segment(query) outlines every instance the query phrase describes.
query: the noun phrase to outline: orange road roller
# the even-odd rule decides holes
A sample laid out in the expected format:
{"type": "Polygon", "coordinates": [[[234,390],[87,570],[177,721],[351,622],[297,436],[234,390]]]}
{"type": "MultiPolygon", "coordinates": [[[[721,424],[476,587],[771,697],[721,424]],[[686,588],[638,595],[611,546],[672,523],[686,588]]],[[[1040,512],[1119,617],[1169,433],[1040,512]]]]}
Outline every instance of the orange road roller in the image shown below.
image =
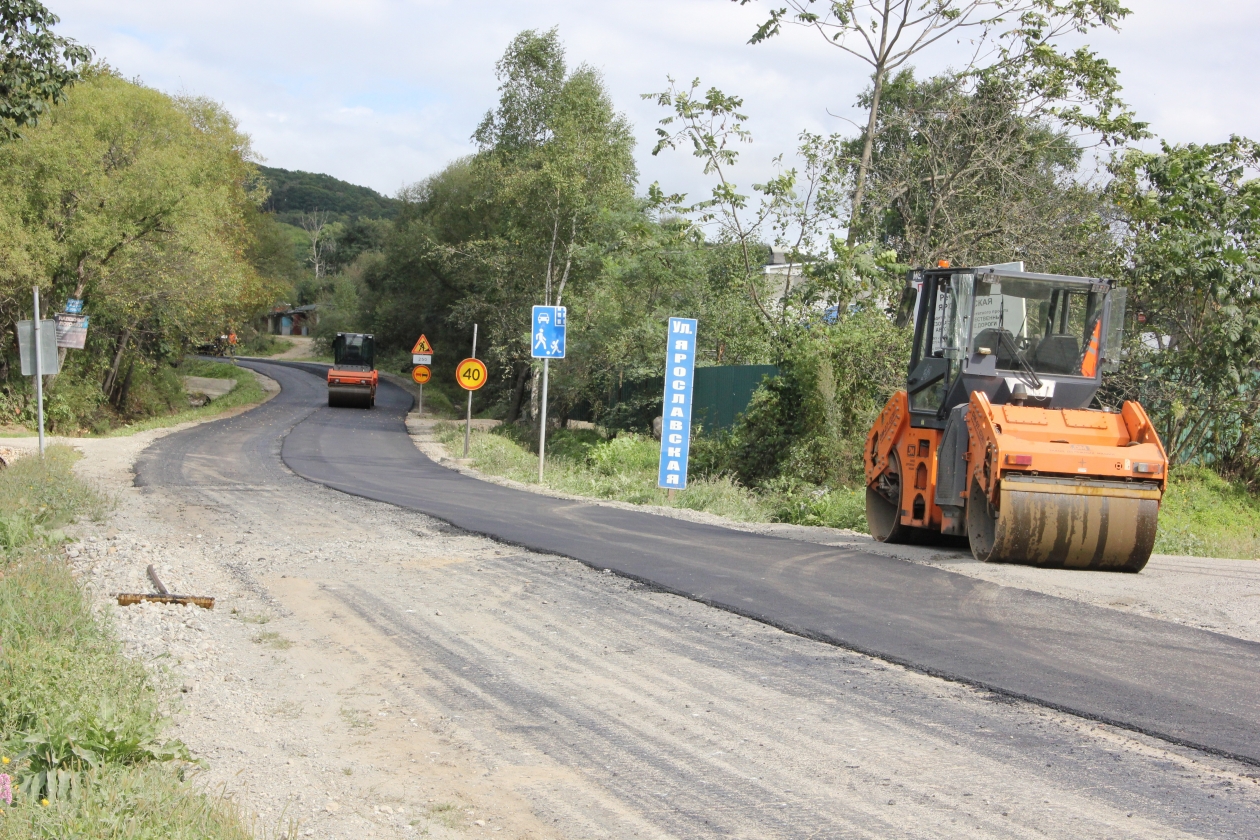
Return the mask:
{"type": "Polygon", "coordinates": [[[332,344],[334,363],[327,373],[328,393],[328,406],[333,407],[356,407],[369,409],[373,407],[378,383],[378,373],[374,367],[374,338],[371,334],[338,333],[332,344]]]}
{"type": "Polygon", "coordinates": [[[986,267],[921,269],[910,272],[899,317],[914,322],[913,344],[906,388],[893,395],[871,428],[864,453],[868,526],[875,539],[889,543],[966,541],[980,561],[1138,572],[1146,565],[1155,541],[1158,511],[1167,480],[1167,455],[1141,404],[1127,400],[1117,411],[1097,404],[1103,370],[1119,362],[1126,292],[1104,279],[1032,273],[1013,263],[986,267]]]}

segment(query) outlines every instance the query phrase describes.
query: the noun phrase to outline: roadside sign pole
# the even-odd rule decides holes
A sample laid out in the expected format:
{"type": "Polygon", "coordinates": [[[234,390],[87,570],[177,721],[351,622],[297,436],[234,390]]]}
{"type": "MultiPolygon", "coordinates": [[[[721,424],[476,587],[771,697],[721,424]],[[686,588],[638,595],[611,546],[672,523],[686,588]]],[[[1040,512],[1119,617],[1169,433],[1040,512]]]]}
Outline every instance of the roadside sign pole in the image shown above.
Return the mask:
{"type": "Polygon", "coordinates": [[[564,359],[566,354],[567,308],[562,306],[532,306],[531,323],[531,358],[543,358],[541,406],[539,417],[539,453],[538,480],[541,485],[544,478],[549,376],[549,362],[551,358],[564,359]]]}
{"type": "Polygon", "coordinates": [[[423,414],[423,386],[431,374],[432,355],[434,351],[426,336],[422,334],[412,348],[413,380],[419,387],[417,414],[423,414]]]}
{"type": "Polygon", "coordinates": [[[43,401],[41,345],[40,326],[40,306],[38,285],[33,290],[33,366],[37,404],[38,440],[38,448],[41,459],[45,451],[44,428],[44,410],[43,401]]]}
{"type": "Polygon", "coordinates": [[[539,483],[543,483],[544,473],[547,412],[549,365],[549,358],[544,358],[544,368],[542,378],[542,387],[540,421],[539,463],[538,478],[539,483]]]}
{"type": "MultiPolygon", "coordinates": [[[[466,425],[464,443],[463,457],[468,459],[470,447],[471,412],[472,400],[472,390],[468,391],[466,418],[466,425]]],[[[478,325],[474,324],[471,358],[476,358],[476,345],[477,341],[478,325]]]]}

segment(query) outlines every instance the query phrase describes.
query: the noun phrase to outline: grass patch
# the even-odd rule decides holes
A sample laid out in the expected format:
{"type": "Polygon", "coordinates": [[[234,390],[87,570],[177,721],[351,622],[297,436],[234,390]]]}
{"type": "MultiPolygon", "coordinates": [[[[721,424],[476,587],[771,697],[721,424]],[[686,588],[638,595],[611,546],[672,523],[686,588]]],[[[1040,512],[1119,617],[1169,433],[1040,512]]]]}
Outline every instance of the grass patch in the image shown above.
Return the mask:
{"type": "Polygon", "coordinates": [[[229,393],[199,408],[193,408],[173,414],[153,417],[114,429],[105,436],[124,436],[158,428],[164,428],[186,422],[215,417],[230,409],[262,402],[266,395],[252,371],[227,362],[214,362],[197,359],[187,359],[177,369],[179,376],[195,376],[236,380],[238,384],[229,393]]]}
{"type": "Polygon", "coordinates": [[[348,726],[352,729],[372,729],[376,723],[370,719],[364,711],[347,707],[340,708],[340,715],[348,726]]]}
{"type": "Polygon", "coordinates": [[[253,642],[278,650],[286,650],[292,647],[293,643],[279,633],[272,631],[265,631],[254,637],[253,642]]]}
{"type": "Polygon", "coordinates": [[[94,489],[75,477],[71,468],[80,455],[71,448],[63,445],[48,446],[43,459],[33,455],[20,458],[11,466],[0,471],[0,556],[33,544],[51,545],[63,540],[60,529],[79,517],[101,518],[107,510],[108,500],[94,489]]]}
{"type": "Polygon", "coordinates": [[[0,838],[7,840],[46,838],[107,838],[123,840],[252,840],[255,834],[247,829],[235,806],[223,798],[203,795],[175,769],[161,765],[150,765],[138,768],[110,767],[87,773],[83,794],[72,800],[52,802],[46,807],[14,803],[0,819],[0,838]]]}
{"type": "Polygon", "coordinates": [[[434,820],[446,827],[453,830],[461,829],[465,823],[464,816],[455,803],[437,803],[429,807],[427,815],[429,819],[434,820]]]}
{"type": "Polygon", "coordinates": [[[203,794],[183,778],[189,766],[182,744],[162,740],[163,721],[157,697],[142,666],[124,657],[108,625],[93,613],[87,597],[64,562],[33,548],[8,555],[0,572],[0,636],[5,640],[0,655],[0,753],[12,760],[3,770],[15,776],[14,801],[0,820],[0,838],[88,837],[157,838],[245,838],[250,836],[229,804],[203,794]]]}
{"type": "Polygon", "coordinates": [[[182,778],[189,766],[182,744],[162,740],[163,721],[157,696],[142,666],[124,657],[108,623],[97,615],[66,563],[46,549],[57,540],[55,528],[69,523],[77,514],[103,514],[107,501],[72,474],[76,453],[67,447],[53,446],[43,459],[29,456],[0,472],[0,510],[4,510],[8,543],[0,553],[0,755],[9,760],[0,771],[13,777],[13,804],[0,803],[0,838],[104,837],[115,838],[243,838],[250,836],[230,807],[198,792],[182,778]]]}
{"type": "MultiPolygon", "coordinates": [[[[725,477],[694,479],[671,500],[656,484],[659,443],[650,437],[625,433],[609,440],[595,430],[558,430],[548,436],[547,461],[544,486],[563,492],[590,497],[705,511],[744,521],[771,522],[770,510],[758,495],[725,477]]],[[[529,449],[529,431],[521,427],[500,426],[490,432],[473,431],[469,451],[475,467],[484,472],[531,484],[537,484],[538,455],[529,449]]],[[[453,451],[462,451],[463,427],[456,423],[438,425],[436,437],[453,451]]]]}
{"type": "Polygon", "coordinates": [[[1199,467],[1178,467],[1170,472],[1168,488],[1160,508],[1159,527],[1155,548],[1157,553],[1249,559],[1260,559],[1260,496],[1251,492],[1242,484],[1229,482],[1210,470],[1199,467]]]}
{"type": "MultiPolygon", "coordinates": [[[[592,429],[557,429],[547,437],[547,469],[542,485],[571,495],[630,502],[637,505],[658,505],[702,511],[742,521],[791,521],[774,519],[779,504],[778,495],[752,491],[725,476],[692,478],[672,499],[656,486],[656,466],[661,444],[642,434],[624,434],[608,439],[592,429]]],[[[538,457],[533,434],[528,428],[501,426],[488,432],[473,431],[468,452],[478,470],[529,484],[538,483],[538,457]]],[[[436,428],[437,438],[454,452],[464,448],[464,428],[458,423],[440,423],[436,428]]]]}

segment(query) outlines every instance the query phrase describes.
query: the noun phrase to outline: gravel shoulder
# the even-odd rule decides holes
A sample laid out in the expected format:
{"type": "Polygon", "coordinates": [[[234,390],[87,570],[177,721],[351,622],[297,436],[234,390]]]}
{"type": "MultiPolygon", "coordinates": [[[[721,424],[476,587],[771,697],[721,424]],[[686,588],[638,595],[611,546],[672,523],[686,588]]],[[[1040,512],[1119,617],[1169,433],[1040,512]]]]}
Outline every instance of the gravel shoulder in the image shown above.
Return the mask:
{"type": "Polygon", "coordinates": [[[199,782],[234,798],[253,816],[259,837],[291,825],[301,837],[691,838],[916,837],[1251,837],[1260,821],[1260,773],[1250,767],[901,669],[592,570],[577,561],[525,552],[455,530],[431,518],[309,484],[279,465],[234,457],[229,435],[216,458],[188,457],[182,485],[134,487],[134,460],[165,429],[124,438],[71,440],[86,455],[77,468],[118,499],[108,523],[84,523],[66,554],[118,630],[128,654],[142,660],[160,682],[171,714],[171,732],[207,763],[199,782]],[[118,591],[148,591],[148,562],[175,593],[216,596],[215,610],[166,606],[116,607],[118,591]]]}
{"type": "Polygon", "coordinates": [[[1250,641],[1260,641],[1260,561],[1154,554],[1145,569],[1138,575],[1031,567],[978,562],[969,551],[944,548],[882,544],[863,534],[845,529],[743,522],[705,512],[671,507],[638,505],[617,501],[579,497],[481,472],[451,455],[433,433],[438,420],[413,414],[407,420],[408,430],[418,450],[443,466],[492,483],[541,494],[693,521],[831,546],[852,548],[936,567],[986,581],[1199,628],[1250,641]]]}

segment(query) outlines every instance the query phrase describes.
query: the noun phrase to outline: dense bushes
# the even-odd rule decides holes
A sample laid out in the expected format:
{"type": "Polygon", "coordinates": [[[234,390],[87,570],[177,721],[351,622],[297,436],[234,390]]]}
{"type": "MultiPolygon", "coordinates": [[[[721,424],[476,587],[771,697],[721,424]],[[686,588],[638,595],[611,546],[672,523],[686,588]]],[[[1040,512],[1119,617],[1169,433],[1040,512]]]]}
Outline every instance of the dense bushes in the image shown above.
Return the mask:
{"type": "Polygon", "coordinates": [[[696,448],[694,468],[706,474],[730,474],[747,486],[756,487],[774,479],[832,488],[862,483],[861,450],[871,423],[893,392],[904,385],[904,361],[908,356],[909,332],[896,327],[878,307],[863,307],[833,325],[816,324],[792,341],[779,364],[780,376],[763,384],[733,430],[704,439],[696,448]]]}

